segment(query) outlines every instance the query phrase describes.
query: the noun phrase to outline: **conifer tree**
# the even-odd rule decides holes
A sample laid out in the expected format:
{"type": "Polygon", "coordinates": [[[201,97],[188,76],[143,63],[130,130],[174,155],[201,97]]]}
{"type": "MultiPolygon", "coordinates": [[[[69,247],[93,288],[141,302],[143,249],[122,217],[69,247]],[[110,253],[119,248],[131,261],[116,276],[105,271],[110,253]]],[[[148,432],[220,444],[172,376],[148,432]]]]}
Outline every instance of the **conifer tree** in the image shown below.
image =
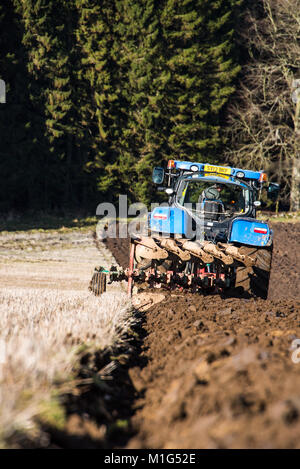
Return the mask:
{"type": "Polygon", "coordinates": [[[42,198],[44,207],[53,207],[60,199],[61,188],[63,183],[62,174],[59,156],[55,152],[50,140],[49,127],[49,114],[47,114],[47,101],[49,97],[51,84],[51,80],[49,76],[49,71],[53,50],[53,26],[50,21],[53,15],[53,3],[42,0],[26,0],[26,3],[19,0],[15,0],[16,7],[24,31],[22,39],[22,45],[25,50],[26,67],[28,76],[28,89],[30,96],[30,104],[33,112],[40,121],[43,128],[42,135],[36,135],[36,127],[31,127],[32,136],[39,142],[43,142],[38,151],[34,151],[35,162],[43,188],[42,193],[42,198]]]}
{"type": "Polygon", "coordinates": [[[80,116],[80,127],[83,137],[83,145],[87,156],[85,170],[90,172],[91,176],[96,176],[98,187],[105,196],[110,199],[112,195],[111,187],[114,187],[116,192],[121,191],[122,179],[118,170],[114,165],[119,148],[119,137],[122,126],[122,110],[119,102],[120,82],[115,57],[118,47],[114,34],[114,28],[118,17],[114,3],[109,0],[104,0],[101,4],[96,0],[77,0],[76,4],[78,9],[79,17],[77,32],[77,41],[80,52],[80,66],[79,77],[81,89],[80,116]]]}
{"type": "Polygon", "coordinates": [[[167,0],[162,15],[162,20],[166,50],[166,67],[171,77],[166,95],[166,107],[172,124],[168,140],[170,152],[180,159],[205,160],[214,160],[222,142],[220,132],[220,119],[223,106],[234,89],[233,82],[240,68],[232,60],[234,45],[232,38],[234,32],[233,25],[233,14],[234,8],[239,2],[232,0],[187,0],[180,2],[176,0],[167,0]]]}
{"type": "Polygon", "coordinates": [[[80,163],[75,152],[77,136],[77,107],[75,87],[76,79],[76,66],[74,32],[76,24],[76,12],[73,0],[58,0],[51,2],[44,0],[27,0],[21,3],[20,9],[25,29],[23,43],[28,51],[28,69],[31,79],[31,96],[33,105],[38,108],[43,116],[45,131],[44,135],[48,143],[45,153],[45,170],[47,174],[47,184],[50,197],[59,206],[63,208],[76,202],[74,187],[78,179],[78,171],[80,171],[80,163]]]}
{"type": "Polygon", "coordinates": [[[127,119],[123,123],[118,161],[119,166],[122,170],[122,176],[127,185],[130,197],[144,202],[151,198],[151,185],[150,180],[152,168],[155,163],[163,159],[165,132],[161,111],[162,107],[161,102],[163,98],[164,84],[161,80],[162,48],[159,19],[159,3],[154,0],[144,0],[140,2],[133,0],[117,2],[118,9],[122,23],[117,30],[121,46],[119,50],[118,61],[122,77],[122,96],[123,102],[127,103],[127,119]]]}
{"type": "Polygon", "coordinates": [[[210,161],[215,159],[222,142],[220,130],[221,113],[229,95],[234,91],[234,79],[239,70],[233,58],[234,9],[240,2],[236,0],[209,1],[205,0],[167,0],[160,2],[153,0],[123,0],[117,4],[120,12],[121,23],[118,28],[120,43],[119,65],[123,82],[123,98],[127,105],[127,121],[122,129],[118,160],[120,176],[127,187],[127,191],[139,200],[149,202],[154,196],[150,180],[152,166],[170,158],[210,161]]]}
{"type": "Polygon", "coordinates": [[[29,88],[30,83],[27,71],[27,55],[22,43],[23,30],[18,14],[18,2],[11,0],[4,0],[1,4],[1,27],[0,44],[1,48],[0,71],[1,78],[5,80],[7,93],[6,104],[0,105],[0,138],[1,142],[0,157],[0,172],[1,176],[0,193],[0,206],[2,210],[29,209],[37,206],[43,194],[39,173],[39,152],[42,139],[41,124],[32,109],[29,88]]]}
{"type": "Polygon", "coordinates": [[[220,158],[223,139],[221,131],[223,109],[234,88],[234,80],[239,69],[236,63],[234,37],[236,10],[242,0],[90,0],[5,0],[1,2],[0,19],[4,25],[0,34],[1,48],[0,66],[8,86],[8,104],[0,109],[1,160],[0,171],[6,179],[0,190],[8,188],[7,205],[49,208],[84,205],[90,200],[113,199],[120,193],[127,193],[130,199],[148,202],[154,198],[151,176],[152,167],[170,158],[210,161],[220,158]]]}

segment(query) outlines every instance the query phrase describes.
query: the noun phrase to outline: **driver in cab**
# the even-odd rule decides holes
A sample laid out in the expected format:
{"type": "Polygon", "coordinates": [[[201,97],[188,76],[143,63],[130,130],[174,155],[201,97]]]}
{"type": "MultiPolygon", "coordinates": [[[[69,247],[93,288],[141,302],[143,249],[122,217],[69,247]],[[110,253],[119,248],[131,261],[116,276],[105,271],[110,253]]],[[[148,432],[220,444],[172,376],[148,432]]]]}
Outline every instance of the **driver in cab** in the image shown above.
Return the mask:
{"type": "MultiPolygon", "coordinates": [[[[216,183],[202,191],[202,192],[199,198],[199,203],[208,202],[214,202],[219,205],[219,210],[225,212],[224,202],[222,199],[222,192],[224,189],[224,185],[216,183]],[[223,210],[220,210],[221,206],[223,210]]],[[[230,212],[236,212],[243,213],[245,208],[245,204],[243,195],[241,191],[238,191],[239,193],[234,192],[234,200],[230,200],[228,208],[230,212]]]]}
{"type": "Polygon", "coordinates": [[[221,192],[223,188],[223,185],[221,184],[215,184],[205,189],[200,196],[199,201],[200,204],[206,200],[213,200],[222,202],[221,201],[221,192]]]}

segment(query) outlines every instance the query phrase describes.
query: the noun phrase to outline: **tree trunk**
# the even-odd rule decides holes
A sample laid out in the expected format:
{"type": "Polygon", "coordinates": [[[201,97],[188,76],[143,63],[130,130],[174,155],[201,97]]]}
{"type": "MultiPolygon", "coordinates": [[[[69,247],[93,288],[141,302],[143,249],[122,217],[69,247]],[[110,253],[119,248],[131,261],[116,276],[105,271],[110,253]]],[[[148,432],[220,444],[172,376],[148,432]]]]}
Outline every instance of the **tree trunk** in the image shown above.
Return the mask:
{"type": "Polygon", "coordinates": [[[300,209],[300,152],[295,158],[293,162],[292,177],[292,181],[290,199],[290,210],[293,211],[299,211],[300,209]]]}
{"type": "Polygon", "coordinates": [[[290,211],[300,211],[300,130],[299,126],[300,108],[300,96],[296,105],[296,106],[295,112],[294,125],[296,140],[295,156],[293,161],[292,176],[291,186],[290,201],[290,211]]]}
{"type": "Polygon", "coordinates": [[[65,191],[64,197],[65,203],[65,207],[67,208],[71,206],[71,200],[72,196],[71,191],[71,170],[72,158],[73,142],[72,135],[68,134],[67,139],[67,145],[66,166],[66,170],[65,191]]]}

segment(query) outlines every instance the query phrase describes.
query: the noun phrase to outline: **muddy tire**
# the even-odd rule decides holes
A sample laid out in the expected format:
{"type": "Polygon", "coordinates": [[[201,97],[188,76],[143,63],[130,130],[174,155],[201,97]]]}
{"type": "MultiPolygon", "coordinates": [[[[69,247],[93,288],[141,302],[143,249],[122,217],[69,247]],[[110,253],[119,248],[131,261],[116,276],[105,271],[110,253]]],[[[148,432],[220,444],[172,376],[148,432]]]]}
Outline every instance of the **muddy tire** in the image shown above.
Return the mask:
{"type": "Polygon", "coordinates": [[[96,295],[94,296],[99,296],[106,291],[106,274],[104,273],[95,272],[93,275],[90,285],[90,290],[96,295]]]}
{"type": "Polygon", "coordinates": [[[255,259],[256,261],[255,265],[251,267],[242,266],[237,268],[236,271],[235,288],[245,295],[267,299],[268,293],[270,275],[272,258],[272,247],[264,248],[250,247],[242,246],[239,250],[241,254],[247,255],[255,259]]]}

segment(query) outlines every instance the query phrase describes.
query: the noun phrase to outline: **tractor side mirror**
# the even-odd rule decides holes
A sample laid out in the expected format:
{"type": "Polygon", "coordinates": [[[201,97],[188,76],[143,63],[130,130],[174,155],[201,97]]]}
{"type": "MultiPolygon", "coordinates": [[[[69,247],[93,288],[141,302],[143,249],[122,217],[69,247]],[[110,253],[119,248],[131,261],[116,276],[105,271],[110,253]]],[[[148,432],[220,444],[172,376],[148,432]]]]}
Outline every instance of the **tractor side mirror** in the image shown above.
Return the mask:
{"type": "Polygon", "coordinates": [[[268,198],[273,201],[276,201],[279,195],[280,186],[279,184],[270,182],[268,187],[267,194],[268,198]]]}
{"type": "Polygon", "coordinates": [[[153,183],[158,185],[163,183],[164,179],[164,169],[160,167],[156,167],[153,169],[152,178],[153,183]]]}

